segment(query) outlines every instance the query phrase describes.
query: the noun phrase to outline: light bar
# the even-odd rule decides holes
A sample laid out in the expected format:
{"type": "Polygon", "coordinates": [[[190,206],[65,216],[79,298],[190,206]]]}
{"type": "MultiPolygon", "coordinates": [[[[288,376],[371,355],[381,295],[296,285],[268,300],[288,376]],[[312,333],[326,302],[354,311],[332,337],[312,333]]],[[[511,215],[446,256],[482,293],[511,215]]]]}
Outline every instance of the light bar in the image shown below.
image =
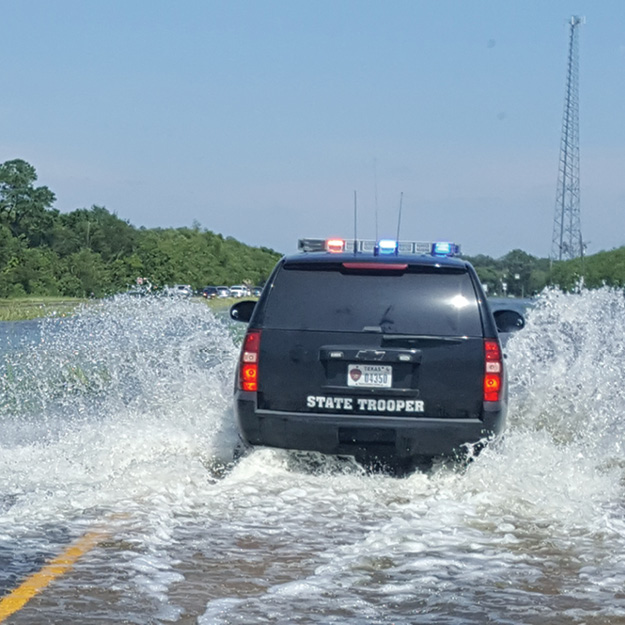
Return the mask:
{"type": "Polygon", "coordinates": [[[362,254],[430,255],[443,257],[460,256],[460,245],[448,242],[416,241],[399,241],[384,239],[378,241],[361,239],[343,239],[333,238],[329,239],[305,238],[298,240],[298,249],[303,252],[322,252],[362,254]]]}

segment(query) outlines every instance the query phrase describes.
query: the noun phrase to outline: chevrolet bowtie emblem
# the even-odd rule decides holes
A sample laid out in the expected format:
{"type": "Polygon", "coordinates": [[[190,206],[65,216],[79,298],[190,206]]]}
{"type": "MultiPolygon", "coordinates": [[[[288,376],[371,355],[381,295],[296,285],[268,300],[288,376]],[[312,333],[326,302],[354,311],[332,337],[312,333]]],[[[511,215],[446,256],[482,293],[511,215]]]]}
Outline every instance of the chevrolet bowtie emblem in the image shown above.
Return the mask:
{"type": "Polygon", "coordinates": [[[360,360],[378,360],[378,361],[383,359],[386,353],[385,351],[377,350],[361,350],[356,354],[356,358],[360,360]]]}

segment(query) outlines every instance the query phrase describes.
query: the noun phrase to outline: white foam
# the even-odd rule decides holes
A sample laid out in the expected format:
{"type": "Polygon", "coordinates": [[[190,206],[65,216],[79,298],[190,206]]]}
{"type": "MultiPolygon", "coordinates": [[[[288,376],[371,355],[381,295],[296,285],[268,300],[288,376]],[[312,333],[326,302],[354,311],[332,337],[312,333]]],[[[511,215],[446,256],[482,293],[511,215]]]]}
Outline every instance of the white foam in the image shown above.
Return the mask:
{"type": "Polygon", "coordinates": [[[155,609],[161,620],[175,620],[184,610],[169,599],[173,587],[190,583],[183,567],[198,566],[206,608],[200,623],[296,622],[327,623],[362,622],[452,622],[460,624],[490,620],[523,623],[529,613],[541,618],[560,611],[580,620],[595,612],[606,618],[618,618],[622,609],[616,596],[625,581],[625,567],[620,556],[625,548],[623,439],[624,427],[625,310],[622,293],[604,289],[573,295],[547,291],[530,314],[526,328],[507,345],[511,398],[508,430],[501,444],[488,448],[466,469],[440,464],[429,474],[417,473],[404,479],[367,474],[355,463],[275,450],[256,450],[225,472],[219,467],[230,462],[236,439],[232,416],[232,375],[238,352],[230,325],[195,303],[166,300],[113,300],[82,311],[75,320],[43,323],[40,343],[10,353],[11,376],[3,376],[0,416],[5,427],[0,456],[2,549],[47,550],[105,518],[111,525],[113,550],[92,561],[104,583],[155,609]],[[219,576],[220,566],[236,577],[219,576]]]}

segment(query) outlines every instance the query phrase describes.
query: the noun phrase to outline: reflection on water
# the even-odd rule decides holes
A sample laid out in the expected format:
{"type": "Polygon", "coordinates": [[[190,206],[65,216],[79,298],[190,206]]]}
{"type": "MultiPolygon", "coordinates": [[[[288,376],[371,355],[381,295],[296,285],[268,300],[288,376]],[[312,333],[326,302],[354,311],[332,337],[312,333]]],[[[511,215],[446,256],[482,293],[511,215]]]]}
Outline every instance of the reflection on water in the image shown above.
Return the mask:
{"type": "Polygon", "coordinates": [[[262,449],[232,464],[236,440],[231,411],[232,373],[238,350],[232,328],[204,306],[185,301],[120,298],[84,309],[71,321],[52,320],[23,330],[32,343],[14,341],[2,369],[0,404],[0,590],[7,590],[78,536],[103,522],[111,532],[65,576],[11,618],[11,623],[118,622],[241,623],[580,623],[599,624],[625,622],[625,547],[623,434],[625,342],[623,296],[606,289],[577,295],[546,293],[529,312],[527,328],[512,337],[507,346],[512,398],[508,433],[500,445],[488,449],[468,467],[441,466],[400,479],[378,474],[369,476],[355,463],[262,449]]]}

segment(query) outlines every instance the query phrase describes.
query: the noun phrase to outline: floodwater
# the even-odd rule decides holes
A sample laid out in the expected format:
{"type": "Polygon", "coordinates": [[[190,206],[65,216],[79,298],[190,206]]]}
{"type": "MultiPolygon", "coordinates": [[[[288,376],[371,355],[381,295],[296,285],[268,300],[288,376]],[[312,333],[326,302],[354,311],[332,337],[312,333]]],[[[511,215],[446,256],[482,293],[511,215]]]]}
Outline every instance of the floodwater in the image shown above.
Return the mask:
{"type": "Polygon", "coordinates": [[[364,472],[356,463],[261,449],[233,463],[236,436],[232,416],[232,383],[241,330],[197,303],[176,300],[120,298],[89,305],[72,318],[0,325],[0,596],[5,595],[87,533],[98,537],[73,565],[18,610],[1,618],[12,624],[120,623],[141,624],[175,623],[207,625],[284,623],[307,624],[625,624],[625,383],[625,299],[621,293],[605,289],[573,295],[546,292],[531,310],[526,328],[509,341],[506,348],[511,384],[509,425],[505,439],[465,467],[437,465],[430,471],[401,478],[364,472]]]}

